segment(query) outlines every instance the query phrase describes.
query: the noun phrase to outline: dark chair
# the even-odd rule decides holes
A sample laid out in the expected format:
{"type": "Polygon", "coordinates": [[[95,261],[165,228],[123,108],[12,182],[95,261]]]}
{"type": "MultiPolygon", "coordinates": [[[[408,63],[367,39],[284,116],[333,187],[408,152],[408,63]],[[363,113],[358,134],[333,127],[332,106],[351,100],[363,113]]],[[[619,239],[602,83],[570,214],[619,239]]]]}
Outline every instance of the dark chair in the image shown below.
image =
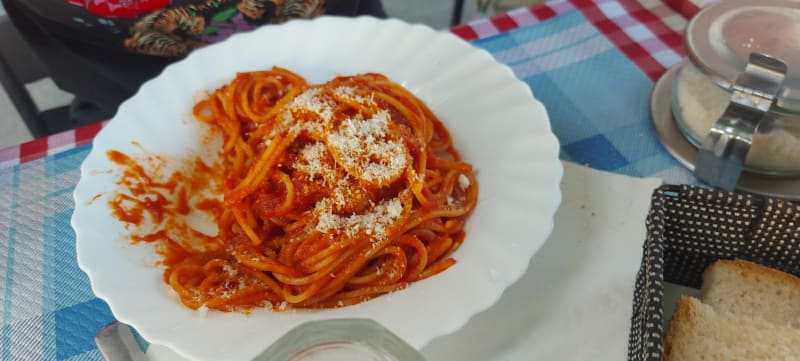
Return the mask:
{"type": "Polygon", "coordinates": [[[70,105],[44,111],[39,111],[25,85],[44,78],[48,76],[46,69],[38,59],[7,16],[0,16],[0,82],[34,138],[38,138],[69,129],[73,123],[70,119],[70,105]]]}
{"type": "Polygon", "coordinates": [[[454,26],[460,24],[462,19],[463,13],[464,0],[454,0],[453,11],[452,10],[451,20],[451,24],[449,25],[454,26]]]}

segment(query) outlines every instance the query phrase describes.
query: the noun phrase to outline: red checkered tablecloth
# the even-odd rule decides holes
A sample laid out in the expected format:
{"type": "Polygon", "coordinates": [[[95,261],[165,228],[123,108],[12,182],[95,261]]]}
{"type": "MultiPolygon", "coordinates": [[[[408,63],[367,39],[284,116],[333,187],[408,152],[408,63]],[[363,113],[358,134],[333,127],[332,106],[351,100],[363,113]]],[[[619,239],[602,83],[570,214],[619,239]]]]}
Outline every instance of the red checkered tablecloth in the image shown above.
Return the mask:
{"type": "MultiPolygon", "coordinates": [[[[554,0],[541,5],[518,9],[492,17],[453,27],[452,32],[468,41],[478,40],[514,29],[533,25],[571,10],[577,9],[592,22],[594,26],[602,32],[651,79],[655,80],[671,65],[675,63],[675,55],[683,56],[681,45],[681,32],[689,19],[704,6],[716,0],[644,0],[614,1],[592,0],[554,0]]],[[[37,159],[89,143],[100,130],[103,124],[95,124],[6,148],[0,150],[0,169],[37,159]]]]}
{"type": "Polygon", "coordinates": [[[719,0],[665,0],[664,2],[666,3],[674,9],[688,18],[690,18],[700,11],[700,9],[719,0]]]}
{"type": "Polygon", "coordinates": [[[527,26],[576,8],[599,30],[607,36],[626,56],[640,67],[652,80],[656,80],[668,67],[675,63],[674,56],[676,52],[683,56],[681,32],[687,22],[685,18],[678,14],[664,2],[657,0],[623,1],[615,2],[582,0],[560,0],[529,8],[523,8],[490,18],[455,27],[451,31],[467,40],[473,40],[493,35],[522,26],[527,26]]]}

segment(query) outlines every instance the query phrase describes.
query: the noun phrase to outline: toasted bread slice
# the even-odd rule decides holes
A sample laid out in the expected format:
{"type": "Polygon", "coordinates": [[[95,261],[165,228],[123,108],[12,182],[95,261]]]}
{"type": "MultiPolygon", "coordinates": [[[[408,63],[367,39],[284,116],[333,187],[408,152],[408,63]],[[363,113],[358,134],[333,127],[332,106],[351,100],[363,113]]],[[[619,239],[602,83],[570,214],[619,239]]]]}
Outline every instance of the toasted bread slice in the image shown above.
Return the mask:
{"type": "Polygon", "coordinates": [[[777,325],[760,318],[745,317],[718,311],[694,298],[684,296],[679,300],[675,313],[672,318],[664,342],[664,361],[718,361],[741,360],[777,361],[800,360],[800,330],[794,328],[777,325]]]}
{"type": "Polygon", "coordinates": [[[743,260],[721,260],[708,267],[704,274],[703,289],[701,298],[703,302],[711,306],[718,312],[729,312],[740,316],[759,317],[776,324],[800,328],[800,279],[790,274],[743,260]]]}

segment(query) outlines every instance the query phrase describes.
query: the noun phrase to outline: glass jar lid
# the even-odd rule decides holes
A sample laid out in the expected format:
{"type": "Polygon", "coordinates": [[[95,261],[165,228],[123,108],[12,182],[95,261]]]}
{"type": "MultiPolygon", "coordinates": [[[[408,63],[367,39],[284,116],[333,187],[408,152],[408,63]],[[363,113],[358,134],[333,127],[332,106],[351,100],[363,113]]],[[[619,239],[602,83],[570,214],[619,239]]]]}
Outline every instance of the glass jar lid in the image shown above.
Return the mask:
{"type": "Polygon", "coordinates": [[[691,20],[687,27],[684,39],[686,51],[693,63],[722,87],[729,90],[739,74],[744,71],[751,53],[758,52],[781,60],[789,67],[782,88],[776,99],[776,105],[779,109],[792,114],[800,114],[800,2],[793,0],[728,0],[706,8],[691,20]]]}

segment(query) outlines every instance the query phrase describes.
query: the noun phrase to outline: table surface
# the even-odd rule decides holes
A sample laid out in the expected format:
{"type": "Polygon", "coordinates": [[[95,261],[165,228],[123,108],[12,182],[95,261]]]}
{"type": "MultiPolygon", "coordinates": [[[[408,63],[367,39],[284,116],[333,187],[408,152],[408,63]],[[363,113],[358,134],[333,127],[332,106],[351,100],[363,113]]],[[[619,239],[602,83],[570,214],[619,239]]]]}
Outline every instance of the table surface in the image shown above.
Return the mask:
{"type": "MultiPolygon", "coordinates": [[[[695,183],[694,176],[674,160],[658,141],[649,121],[649,97],[656,79],[683,59],[681,34],[687,20],[710,0],[555,0],[542,5],[520,9],[452,28],[453,33],[490,52],[497,60],[510,66],[518,78],[530,86],[534,94],[547,108],[553,131],[561,143],[560,159],[594,168],[637,177],[659,177],[669,183],[695,183]]],[[[0,337],[0,360],[102,360],[93,341],[94,333],[114,319],[107,305],[92,293],[88,279],[78,268],[75,256],[75,236],[69,223],[73,207],[71,194],[79,178],[79,167],[91,147],[91,141],[104,124],[100,123],[0,150],[0,301],[2,305],[0,337]]]]}

